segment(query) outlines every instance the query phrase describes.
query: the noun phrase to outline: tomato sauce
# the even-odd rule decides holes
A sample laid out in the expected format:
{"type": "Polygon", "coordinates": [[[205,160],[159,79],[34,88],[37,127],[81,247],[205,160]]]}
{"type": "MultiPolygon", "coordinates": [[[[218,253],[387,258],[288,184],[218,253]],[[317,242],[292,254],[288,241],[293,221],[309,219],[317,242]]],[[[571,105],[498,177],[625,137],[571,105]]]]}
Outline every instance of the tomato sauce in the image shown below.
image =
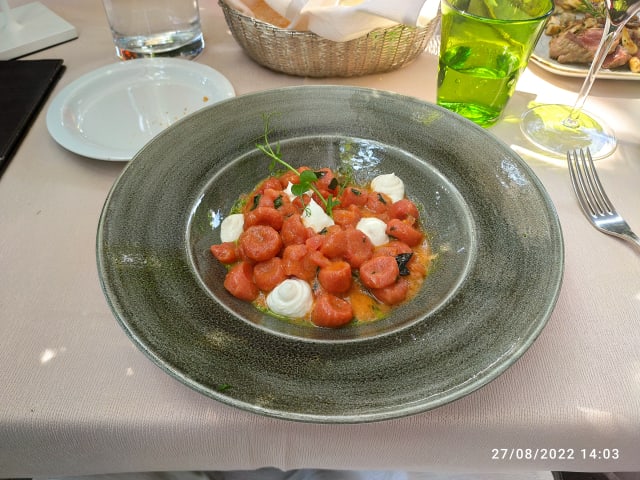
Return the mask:
{"type": "MultiPolygon", "coordinates": [[[[365,186],[351,184],[329,169],[315,171],[317,180],[313,182],[314,190],[298,196],[291,195],[287,188],[299,182],[299,176],[290,171],[280,176],[269,176],[250,193],[241,197],[234,212],[242,214],[244,219],[243,229],[236,241],[211,245],[212,255],[229,268],[223,285],[233,296],[252,303],[259,309],[267,312],[266,298],[270,291],[287,278],[297,278],[308,282],[313,294],[313,307],[304,318],[287,319],[294,322],[311,323],[319,327],[337,328],[352,322],[371,322],[388,316],[394,307],[415,297],[428,273],[431,255],[426,233],[421,226],[418,207],[406,197],[395,202],[388,196],[365,186]],[[388,242],[375,246],[368,235],[355,227],[362,218],[375,218],[384,222],[388,242]],[[308,215],[311,198],[332,218],[333,224],[318,231],[302,222],[304,215],[308,215]],[[326,209],[327,198],[331,205],[326,209]]],[[[310,169],[302,166],[297,173],[310,169]]]]}

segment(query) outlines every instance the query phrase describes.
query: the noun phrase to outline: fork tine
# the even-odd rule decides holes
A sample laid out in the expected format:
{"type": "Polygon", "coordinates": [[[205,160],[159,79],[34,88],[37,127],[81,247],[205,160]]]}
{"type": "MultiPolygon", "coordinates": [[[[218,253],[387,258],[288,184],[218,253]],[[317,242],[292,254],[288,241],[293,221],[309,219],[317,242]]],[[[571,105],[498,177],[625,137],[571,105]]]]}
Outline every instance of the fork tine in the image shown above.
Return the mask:
{"type": "Polygon", "coordinates": [[[578,163],[579,158],[578,155],[578,150],[574,151],[569,151],[567,154],[567,158],[571,182],[575,194],[579,204],[584,213],[588,217],[592,217],[596,215],[595,211],[586,194],[587,192],[587,187],[585,186],[584,177],[578,163]]]}
{"type": "Polygon", "coordinates": [[[602,207],[597,201],[592,182],[592,177],[589,173],[584,151],[581,149],[575,152],[576,169],[582,193],[588,206],[589,211],[592,216],[597,216],[602,215],[602,207]]]}
{"type": "Polygon", "coordinates": [[[608,197],[602,185],[594,165],[594,163],[589,149],[587,147],[586,152],[586,158],[583,150],[580,151],[583,169],[585,170],[585,174],[587,178],[587,183],[593,196],[593,200],[597,203],[600,208],[600,211],[608,213],[614,213],[614,208],[612,203],[608,197]]]}

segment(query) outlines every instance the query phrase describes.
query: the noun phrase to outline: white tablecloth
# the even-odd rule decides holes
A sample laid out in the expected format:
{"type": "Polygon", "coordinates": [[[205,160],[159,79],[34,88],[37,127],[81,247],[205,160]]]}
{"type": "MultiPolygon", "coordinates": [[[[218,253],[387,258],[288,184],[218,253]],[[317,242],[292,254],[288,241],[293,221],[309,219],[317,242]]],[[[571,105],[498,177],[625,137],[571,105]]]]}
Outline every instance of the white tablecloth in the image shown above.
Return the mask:
{"type": "MultiPolygon", "coordinates": [[[[532,66],[525,72],[503,120],[490,130],[519,152],[543,182],[558,210],[566,245],[565,279],[557,306],[541,336],[517,363],[489,385],[453,403],[425,413],[391,421],[354,425],[305,424],[268,418],[232,408],[193,391],[159,369],[135,347],[116,322],[100,289],[95,262],[95,239],[97,223],[105,197],[124,164],[87,159],[62,149],[47,133],[44,113],[53,96],[70,82],[92,70],[117,61],[100,0],[48,0],[46,5],[79,29],[79,39],[36,53],[27,58],[63,58],[67,69],[0,180],[0,477],[151,471],[251,469],[262,467],[435,471],[640,471],[640,256],[632,248],[593,229],[583,217],[571,191],[564,163],[533,153],[519,132],[518,119],[530,101],[571,102],[582,80],[561,77],[532,66]],[[547,449],[547,458],[527,458],[526,449],[547,449]]],[[[238,94],[290,85],[331,83],[385,89],[434,102],[437,58],[426,52],[411,64],[395,72],[359,78],[312,80],[270,72],[248,59],[230,35],[216,1],[200,1],[206,49],[196,61],[214,67],[230,79],[238,94]]],[[[621,142],[617,152],[597,165],[614,203],[635,229],[640,232],[640,81],[597,80],[587,105],[615,129],[621,142]]]]}

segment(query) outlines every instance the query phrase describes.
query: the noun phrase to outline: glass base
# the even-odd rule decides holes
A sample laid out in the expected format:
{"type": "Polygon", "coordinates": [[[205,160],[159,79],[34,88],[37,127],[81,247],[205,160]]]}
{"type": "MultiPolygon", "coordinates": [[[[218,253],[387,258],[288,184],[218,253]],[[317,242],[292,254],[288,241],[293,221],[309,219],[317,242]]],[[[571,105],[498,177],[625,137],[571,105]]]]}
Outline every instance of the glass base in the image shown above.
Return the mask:
{"type": "Polygon", "coordinates": [[[525,137],[535,145],[545,151],[560,157],[565,157],[568,151],[588,147],[591,151],[593,158],[603,158],[614,152],[617,146],[617,141],[613,132],[600,121],[583,111],[579,113],[572,126],[567,121],[573,108],[565,105],[540,105],[525,112],[522,117],[520,127],[525,137]]]}
{"type": "Polygon", "coordinates": [[[204,48],[204,40],[201,31],[196,31],[170,32],[153,36],[118,37],[114,40],[117,56],[124,60],[139,58],[158,57],[180,57],[188,59],[192,59],[198,56],[204,48]]]}
{"type": "Polygon", "coordinates": [[[502,112],[500,109],[491,109],[482,105],[460,102],[449,102],[439,99],[438,98],[437,104],[470,120],[482,127],[489,127],[495,124],[498,120],[502,112]]]}

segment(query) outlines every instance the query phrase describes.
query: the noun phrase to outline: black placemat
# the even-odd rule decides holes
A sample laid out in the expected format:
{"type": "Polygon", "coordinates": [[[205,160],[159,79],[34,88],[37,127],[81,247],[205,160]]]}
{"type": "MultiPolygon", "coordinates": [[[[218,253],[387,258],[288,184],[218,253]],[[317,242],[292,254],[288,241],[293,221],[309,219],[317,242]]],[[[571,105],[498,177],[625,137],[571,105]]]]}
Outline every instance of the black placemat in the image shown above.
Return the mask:
{"type": "Polygon", "coordinates": [[[60,76],[64,69],[63,60],[57,59],[47,59],[45,60],[20,60],[0,61],[0,174],[1,174],[38,113],[52,87],[60,76]]]}

